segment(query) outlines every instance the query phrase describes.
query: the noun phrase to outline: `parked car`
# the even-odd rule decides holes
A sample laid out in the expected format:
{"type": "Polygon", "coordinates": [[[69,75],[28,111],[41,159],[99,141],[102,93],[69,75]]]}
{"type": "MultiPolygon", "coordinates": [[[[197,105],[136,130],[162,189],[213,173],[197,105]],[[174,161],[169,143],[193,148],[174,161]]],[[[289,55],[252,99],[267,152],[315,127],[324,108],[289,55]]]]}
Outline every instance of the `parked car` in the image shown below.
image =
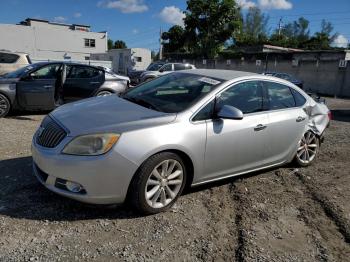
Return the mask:
{"type": "Polygon", "coordinates": [[[110,68],[103,66],[98,66],[98,68],[100,68],[104,70],[106,74],[106,77],[109,76],[107,77],[111,76],[116,78],[122,80],[126,81],[127,85],[127,87],[129,87],[131,82],[129,77],[127,76],[125,76],[118,74],[115,72],[110,68]]]}
{"type": "Polygon", "coordinates": [[[195,66],[190,64],[176,63],[166,63],[168,64],[164,64],[158,71],[147,71],[141,74],[140,79],[141,77],[140,82],[144,82],[149,81],[158,77],[162,75],[164,75],[174,71],[187,70],[191,69],[195,69],[195,66]]]}
{"type": "Polygon", "coordinates": [[[11,109],[32,110],[51,110],[61,104],[93,96],[100,96],[109,95],[114,93],[118,94],[126,90],[127,86],[127,81],[118,78],[105,72],[105,71],[99,68],[80,64],[57,62],[41,62],[24,67],[10,73],[5,74],[0,80],[0,117],[6,116],[11,109]]]}
{"type": "Polygon", "coordinates": [[[294,84],[302,89],[303,89],[303,81],[297,79],[291,75],[286,73],[272,72],[266,72],[263,74],[270,76],[272,76],[280,78],[288,81],[294,84]]]}
{"type": "Polygon", "coordinates": [[[147,71],[157,71],[166,63],[162,61],[158,61],[153,63],[152,63],[145,69],[147,70],[143,70],[131,71],[128,73],[129,78],[130,76],[131,83],[132,85],[136,85],[140,83],[140,78],[141,74],[147,71]]]}
{"type": "Polygon", "coordinates": [[[316,102],[292,83],[278,78],[244,72],[221,70],[187,70],[166,75],[131,89],[121,96],[100,97],[61,106],[46,117],[35,134],[32,141],[33,170],[39,181],[50,190],[64,196],[84,202],[96,204],[111,204],[122,203],[128,198],[136,209],[143,213],[149,214],[164,211],[171,207],[186,186],[194,186],[250,172],[283,165],[294,160],[301,166],[307,166],[314,162],[317,155],[324,131],[329,121],[327,106],[316,102]]]}
{"type": "Polygon", "coordinates": [[[16,53],[4,51],[0,51],[0,76],[5,74],[16,70],[29,64],[31,64],[31,61],[28,54],[22,53],[16,53]]]}

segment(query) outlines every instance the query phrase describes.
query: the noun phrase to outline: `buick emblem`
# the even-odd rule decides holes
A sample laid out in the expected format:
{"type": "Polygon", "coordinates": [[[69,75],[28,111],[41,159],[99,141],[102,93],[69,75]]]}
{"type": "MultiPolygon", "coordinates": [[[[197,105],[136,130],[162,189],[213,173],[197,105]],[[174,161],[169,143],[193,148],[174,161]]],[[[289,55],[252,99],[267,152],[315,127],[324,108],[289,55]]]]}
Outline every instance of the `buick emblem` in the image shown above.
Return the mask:
{"type": "Polygon", "coordinates": [[[42,134],[45,129],[45,128],[40,126],[38,130],[38,137],[41,137],[42,134]]]}

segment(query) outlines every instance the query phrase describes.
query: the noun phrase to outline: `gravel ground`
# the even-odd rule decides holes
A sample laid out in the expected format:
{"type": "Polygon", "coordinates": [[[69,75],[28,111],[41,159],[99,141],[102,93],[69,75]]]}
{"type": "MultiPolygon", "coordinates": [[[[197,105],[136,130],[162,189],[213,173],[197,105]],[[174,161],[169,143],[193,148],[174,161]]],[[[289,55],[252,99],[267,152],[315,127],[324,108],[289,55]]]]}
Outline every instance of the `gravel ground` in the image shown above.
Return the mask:
{"type": "Polygon", "coordinates": [[[326,133],[325,140],[317,160],[312,167],[297,169],[291,165],[235,178],[193,189],[182,196],[171,211],[153,216],[140,217],[127,207],[101,207],[85,205],[53,194],[40,185],[33,176],[31,170],[30,142],[33,134],[44,115],[15,114],[5,119],[0,119],[0,261],[157,261],[161,260],[188,261],[350,261],[350,100],[326,99],[335,117],[326,133]]]}

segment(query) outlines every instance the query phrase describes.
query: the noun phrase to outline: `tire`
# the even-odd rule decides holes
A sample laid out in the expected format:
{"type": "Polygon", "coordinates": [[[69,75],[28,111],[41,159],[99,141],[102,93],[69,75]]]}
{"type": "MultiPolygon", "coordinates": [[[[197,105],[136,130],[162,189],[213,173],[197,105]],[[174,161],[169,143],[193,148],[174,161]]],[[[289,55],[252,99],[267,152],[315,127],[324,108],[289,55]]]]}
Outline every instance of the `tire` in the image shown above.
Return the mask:
{"type": "Polygon", "coordinates": [[[113,93],[113,92],[106,90],[102,90],[98,92],[97,91],[96,97],[106,96],[114,94],[113,93]]]}
{"type": "Polygon", "coordinates": [[[299,142],[297,152],[295,156],[295,161],[299,166],[304,167],[311,165],[315,160],[317,156],[319,150],[320,142],[318,137],[311,131],[307,131],[299,142]]]}
{"type": "Polygon", "coordinates": [[[1,94],[0,95],[0,118],[5,117],[9,112],[11,108],[11,105],[9,100],[5,95],[1,94]]]}
{"type": "Polygon", "coordinates": [[[143,163],[135,175],[131,183],[129,193],[129,199],[132,205],[139,213],[147,215],[163,212],[171,208],[181,194],[186,184],[187,173],[186,172],[186,168],[182,159],[177,154],[169,152],[163,152],[152,156],[143,163]]]}
{"type": "Polygon", "coordinates": [[[148,82],[156,78],[154,77],[148,77],[150,78],[146,78],[144,82],[148,82]]]}

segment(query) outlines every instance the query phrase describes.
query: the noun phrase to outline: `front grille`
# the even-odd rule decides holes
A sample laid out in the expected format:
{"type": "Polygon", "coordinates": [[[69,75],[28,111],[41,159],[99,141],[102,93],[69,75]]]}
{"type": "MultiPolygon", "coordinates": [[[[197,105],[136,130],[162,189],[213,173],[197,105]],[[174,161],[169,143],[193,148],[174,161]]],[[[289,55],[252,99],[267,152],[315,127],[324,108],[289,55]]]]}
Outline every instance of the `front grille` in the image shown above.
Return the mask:
{"type": "Polygon", "coordinates": [[[41,146],[49,148],[53,148],[57,146],[65,137],[67,135],[66,131],[51,118],[48,116],[43,120],[39,129],[37,133],[36,142],[41,146]]]}

